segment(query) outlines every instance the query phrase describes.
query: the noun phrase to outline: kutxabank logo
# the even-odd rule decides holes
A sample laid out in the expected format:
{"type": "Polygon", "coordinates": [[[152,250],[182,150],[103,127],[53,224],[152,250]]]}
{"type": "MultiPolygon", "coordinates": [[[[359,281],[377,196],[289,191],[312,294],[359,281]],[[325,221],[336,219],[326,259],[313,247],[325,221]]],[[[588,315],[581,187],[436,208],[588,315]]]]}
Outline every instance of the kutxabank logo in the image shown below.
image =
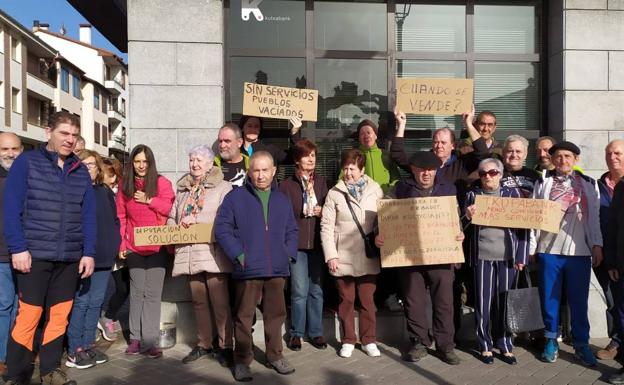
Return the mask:
{"type": "Polygon", "coordinates": [[[259,4],[263,1],[261,0],[242,0],[241,9],[241,16],[243,21],[248,21],[250,18],[250,14],[253,14],[257,21],[263,21],[264,17],[262,13],[259,8],[259,4]]]}

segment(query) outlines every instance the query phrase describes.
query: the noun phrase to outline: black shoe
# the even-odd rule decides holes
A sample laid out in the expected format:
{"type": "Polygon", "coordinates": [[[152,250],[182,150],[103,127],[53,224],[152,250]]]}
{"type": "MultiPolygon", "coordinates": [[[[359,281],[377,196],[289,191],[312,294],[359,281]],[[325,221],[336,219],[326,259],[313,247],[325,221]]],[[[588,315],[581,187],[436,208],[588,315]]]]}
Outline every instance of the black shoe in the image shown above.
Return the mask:
{"type": "Polygon", "coordinates": [[[445,362],[450,365],[459,365],[461,361],[454,351],[455,350],[449,350],[451,351],[444,352],[440,352],[440,358],[445,362]]]}
{"type": "Polygon", "coordinates": [[[198,346],[195,346],[187,356],[182,359],[182,362],[185,364],[195,361],[203,356],[211,355],[212,354],[212,350],[210,349],[206,349],[202,347],[198,346]]]}
{"type": "Polygon", "coordinates": [[[235,380],[241,382],[249,382],[253,380],[253,378],[250,367],[248,365],[240,364],[236,364],[234,367],[233,371],[233,375],[235,380]]]}
{"type": "Polygon", "coordinates": [[[492,354],[488,355],[480,354],[479,357],[482,362],[489,365],[494,363],[494,358],[492,354]]]}
{"type": "Polygon", "coordinates": [[[326,349],[328,345],[327,344],[323,336],[318,336],[310,339],[310,341],[309,341],[311,345],[320,350],[322,350],[326,349]]]}
{"type": "Polygon", "coordinates": [[[86,350],[87,355],[97,364],[100,364],[105,363],[110,359],[107,355],[95,348],[91,348],[86,350]]]}
{"type": "Polygon", "coordinates": [[[232,367],[234,366],[233,357],[234,356],[233,349],[229,348],[225,349],[220,349],[216,352],[215,356],[217,360],[222,367],[232,367]]]}
{"type": "Polygon", "coordinates": [[[289,349],[293,350],[294,351],[300,351],[302,346],[301,338],[299,337],[291,337],[291,338],[288,344],[289,349]]]}
{"type": "Polygon", "coordinates": [[[512,355],[510,356],[502,354],[501,353],[500,358],[501,360],[506,363],[510,365],[515,365],[517,364],[517,360],[515,356],[512,355]]]}
{"type": "Polygon", "coordinates": [[[404,357],[405,361],[413,362],[417,362],[428,355],[427,348],[419,341],[413,341],[411,347],[404,357]]]}

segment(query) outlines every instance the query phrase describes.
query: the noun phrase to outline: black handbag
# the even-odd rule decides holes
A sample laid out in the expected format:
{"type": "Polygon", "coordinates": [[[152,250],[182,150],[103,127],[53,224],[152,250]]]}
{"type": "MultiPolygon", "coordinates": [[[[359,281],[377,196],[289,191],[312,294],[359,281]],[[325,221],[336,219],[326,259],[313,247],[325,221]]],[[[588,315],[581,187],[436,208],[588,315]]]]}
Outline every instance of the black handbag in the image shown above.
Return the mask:
{"type": "Polygon", "coordinates": [[[365,253],[367,258],[379,258],[381,254],[379,248],[375,244],[375,236],[374,232],[368,233],[370,234],[365,234],[363,229],[354,211],[347,193],[343,193],[345,197],[348,206],[354,221],[359,231],[364,242],[365,249],[365,253]]]}
{"type": "Polygon", "coordinates": [[[507,292],[505,313],[507,330],[513,333],[527,332],[542,329],[544,328],[539,290],[537,287],[532,287],[529,273],[525,267],[523,270],[527,283],[527,288],[518,288],[519,277],[522,272],[519,271],[516,277],[514,287],[507,292]]]}

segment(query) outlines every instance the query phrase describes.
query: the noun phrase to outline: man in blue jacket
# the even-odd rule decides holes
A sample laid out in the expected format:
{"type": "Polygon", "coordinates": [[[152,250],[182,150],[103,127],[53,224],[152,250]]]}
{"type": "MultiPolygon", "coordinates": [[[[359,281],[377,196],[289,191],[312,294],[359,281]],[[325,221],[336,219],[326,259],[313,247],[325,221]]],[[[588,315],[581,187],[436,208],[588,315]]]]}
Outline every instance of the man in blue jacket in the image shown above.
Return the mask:
{"type": "Polygon", "coordinates": [[[64,336],[79,276],[85,278],[93,274],[94,266],[96,227],[95,201],[88,171],[73,152],[80,130],[79,118],[61,110],[50,117],[49,126],[45,130],[48,142],[37,149],[23,153],[14,162],[9,172],[4,195],[4,234],[16,275],[19,298],[19,308],[16,320],[10,336],[7,355],[8,384],[29,384],[32,367],[35,331],[43,315],[47,315],[39,351],[41,383],[47,385],[76,385],[75,381],[69,380],[60,368],[64,336]]]}
{"type": "Polygon", "coordinates": [[[292,374],[295,370],[282,355],[283,348],[281,330],[286,317],[284,289],[286,279],[289,275],[289,261],[296,259],[298,243],[298,229],[289,199],[273,183],[276,170],[271,153],[264,151],[255,151],[250,159],[250,165],[245,185],[228,193],[219,210],[215,223],[215,238],[234,265],[232,277],[235,282],[235,307],[234,311],[235,337],[234,378],[238,381],[252,381],[252,374],[249,366],[253,360],[253,343],[251,329],[256,306],[262,297],[264,306],[262,310],[265,331],[266,353],[269,365],[281,374],[292,374]]]}

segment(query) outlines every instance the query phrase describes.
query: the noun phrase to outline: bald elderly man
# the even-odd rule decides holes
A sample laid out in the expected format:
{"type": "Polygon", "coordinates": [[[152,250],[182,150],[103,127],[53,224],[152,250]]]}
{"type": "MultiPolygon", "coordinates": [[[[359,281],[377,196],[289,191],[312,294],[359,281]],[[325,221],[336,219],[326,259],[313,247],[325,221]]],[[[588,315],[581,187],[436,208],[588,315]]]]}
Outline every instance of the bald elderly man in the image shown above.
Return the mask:
{"type": "MultiPolygon", "coordinates": [[[[600,192],[600,222],[603,239],[607,239],[607,232],[612,230],[608,225],[610,209],[615,187],[624,176],[624,140],[618,139],[610,142],[605,149],[605,159],[608,171],[602,175],[598,181],[598,185],[600,192]]],[[[619,314],[615,302],[621,295],[617,279],[611,280],[607,270],[615,265],[608,259],[606,264],[594,268],[594,272],[604,292],[608,307],[607,314],[608,335],[611,339],[608,345],[596,353],[597,358],[607,360],[615,359],[622,343],[622,327],[619,314]]],[[[605,255],[614,255],[608,249],[611,246],[605,242],[605,255]]]]}
{"type": "MultiPolygon", "coordinates": [[[[16,307],[15,282],[14,275],[10,263],[9,253],[4,237],[4,228],[3,221],[0,221],[0,375],[4,375],[6,370],[5,364],[8,338],[11,324],[15,316],[16,307]]],[[[5,185],[9,170],[14,160],[23,152],[23,147],[20,139],[16,134],[9,132],[2,132],[0,136],[0,200],[4,195],[5,185]]],[[[3,218],[3,205],[0,203],[0,218],[3,218]]]]}
{"type": "Polygon", "coordinates": [[[254,358],[251,328],[256,307],[260,299],[263,299],[263,315],[267,364],[281,374],[292,374],[295,370],[282,355],[283,348],[281,330],[286,317],[284,290],[286,279],[290,274],[289,261],[296,262],[298,243],[298,228],[289,199],[273,182],[276,170],[271,154],[266,151],[257,151],[252,154],[246,180],[243,186],[233,190],[225,196],[215,221],[215,238],[234,265],[232,276],[235,286],[235,306],[233,310],[235,327],[234,378],[238,381],[252,381],[250,365],[254,358]]]}

